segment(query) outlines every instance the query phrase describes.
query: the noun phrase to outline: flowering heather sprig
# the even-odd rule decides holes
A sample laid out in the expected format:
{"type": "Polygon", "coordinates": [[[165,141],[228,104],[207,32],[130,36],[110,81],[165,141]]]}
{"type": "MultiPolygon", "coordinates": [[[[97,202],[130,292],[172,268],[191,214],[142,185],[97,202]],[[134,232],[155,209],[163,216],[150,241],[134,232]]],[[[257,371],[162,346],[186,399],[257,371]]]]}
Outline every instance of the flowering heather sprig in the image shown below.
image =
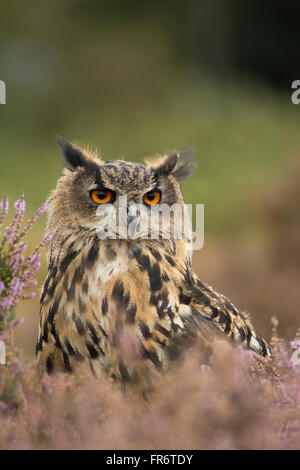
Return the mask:
{"type": "Polygon", "coordinates": [[[28,223],[23,230],[19,236],[18,234],[17,241],[24,237],[31,229],[39,217],[48,209],[49,205],[49,200],[47,200],[37,211],[34,215],[29,221],[28,223]]]}
{"type": "Polygon", "coordinates": [[[17,236],[20,227],[22,223],[23,217],[25,211],[26,205],[23,194],[22,194],[19,199],[15,202],[14,207],[15,205],[15,213],[14,218],[11,224],[7,227],[6,226],[5,236],[5,240],[6,242],[10,242],[10,241],[14,242],[17,236]]]}
{"type": "Polygon", "coordinates": [[[32,228],[37,219],[48,209],[48,200],[43,204],[33,216],[21,231],[26,205],[23,194],[14,204],[15,212],[13,219],[10,225],[3,229],[2,226],[9,210],[9,200],[5,196],[0,203],[0,229],[2,228],[0,234],[0,333],[6,327],[14,325],[11,316],[12,311],[19,300],[28,299],[34,297],[34,292],[29,293],[23,292],[37,285],[35,278],[36,273],[40,266],[40,249],[44,246],[48,244],[51,239],[51,235],[46,235],[38,246],[33,251],[31,255],[26,257],[24,253],[26,245],[23,239],[32,228]]]}

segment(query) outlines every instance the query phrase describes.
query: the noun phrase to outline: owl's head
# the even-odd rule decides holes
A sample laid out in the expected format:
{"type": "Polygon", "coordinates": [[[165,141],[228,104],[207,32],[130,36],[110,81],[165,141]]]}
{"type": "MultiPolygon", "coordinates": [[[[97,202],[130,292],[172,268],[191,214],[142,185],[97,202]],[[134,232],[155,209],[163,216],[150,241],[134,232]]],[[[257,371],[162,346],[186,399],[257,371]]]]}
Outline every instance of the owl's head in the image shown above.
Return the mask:
{"type": "MultiPolygon", "coordinates": [[[[175,152],[152,161],[148,160],[144,164],[117,160],[103,161],[95,154],[85,150],[61,137],[57,137],[57,141],[61,149],[62,157],[66,168],[61,177],[51,199],[50,216],[50,227],[55,231],[64,228],[75,229],[96,230],[100,238],[151,238],[154,230],[155,236],[166,238],[162,222],[166,219],[165,215],[171,207],[184,207],[180,184],[192,171],[195,165],[190,161],[195,152],[194,148],[190,148],[182,152],[175,152]]],[[[169,211],[171,223],[174,229],[174,220],[178,219],[176,213],[169,211]]]]}

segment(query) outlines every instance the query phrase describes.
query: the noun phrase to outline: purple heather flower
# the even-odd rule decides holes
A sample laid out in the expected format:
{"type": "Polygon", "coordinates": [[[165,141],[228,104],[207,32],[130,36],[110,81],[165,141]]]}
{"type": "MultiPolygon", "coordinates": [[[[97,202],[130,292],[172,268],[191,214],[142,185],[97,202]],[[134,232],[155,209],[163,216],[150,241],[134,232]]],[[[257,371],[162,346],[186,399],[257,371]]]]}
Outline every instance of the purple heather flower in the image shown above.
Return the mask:
{"type": "Polygon", "coordinates": [[[52,240],[53,236],[53,234],[51,233],[47,234],[46,234],[43,239],[40,245],[38,246],[41,247],[48,245],[48,243],[52,240]]]}
{"type": "Polygon", "coordinates": [[[37,262],[33,265],[32,269],[29,270],[24,273],[24,279],[26,280],[30,280],[36,273],[40,267],[41,265],[41,263],[37,262]]]}
{"type": "Polygon", "coordinates": [[[38,282],[36,279],[33,279],[26,284],[26,289],[27,289],[37,286],[38,282]]]}
{"type": "Polygon", "coordinates": [[[31,258],[29,258],[29,262],[30,261],[34,260],[34,255],[36,255],[42,247],[47,246],[52,239],[53,238],[53,234],[51,233],[47,234],[46,234],[41,242],[35,249],[31,258]]]}
{"type": "Polygon", "coordinates": [[[21,242],[17,248],[12,254],[12,256],[14,256],[18,254],[23,252],[26,248],[26,244],[23,242],[21,242]]]}
{"type": "Polygon", "coordinates": [[[39,217],[48,209],[49,205],[49,201],[47,200],[38,210],[30,220],[22,232],[18,237],[18,239],[19,239],[25,236],[32,227],[39,217]]]}
{"type": "Polygon", "coordinates": [[[13,269],[15,273],[18,273],[22,269],[24,261],[24,257],[20,254],[18,253],[14,256],[12,256],[11,260],[9,263],[9,264],[13,269]]]}
{"type": "Polygon", "coordinates": [[[10,287],[10,293],[15,299],[19,297],[21,293],[24,288],[24,284],[20,279],[16,277],[13,280],[10,287]]]}
{"type": "Polygon", "coordinates": [[[29,257],[29,264],[30,266],[34,265],[38,262],[40,258],[40,254],[38,253],[34,254],[30,259],[29,257]]]}
{"type": "Polygon", "coordinates": [[[1,301],[0,306],[1,308],[4,312],[11,308],[13,306],[13,302],[14,300],[12,296],[7,296],[1,301]]]}
{"type": "MultiPolygon", "coordinates": [[[[34,292],[32,292],[21,296],[20,299],[21,300],[26,300],[34,298],[36,295],[36,293],[34,292]]],[[[26,288],[29,288],[27,284],[26,288]]]]}
{"type": "Polygon", "coordinates": [[[23,196],[21,196],[15,203],[14,205],[16,209],[16,215],[19,217],[23,215],[25,211],[26,207],[26,203],[23,196]]]}
{"type": "Polygon", "coordinates": [[[6,228],[5,239],[7,242],[11,241],[15,242],[16,239],[18,235],[19,230],[23,220],[24,210],[25,212],[26,204],[23,195],[21,195],[21,197],[16,201],[14,205],[15,207],[15,213],[13,221],[10,225],[6,228]]]}
{"type": "Polygon", "coordinates": [[[13,236],[14,236],[15,232],[14,222],[6,228],[5,237],[6,242],[12,241],[11,240],[13,236]]]}

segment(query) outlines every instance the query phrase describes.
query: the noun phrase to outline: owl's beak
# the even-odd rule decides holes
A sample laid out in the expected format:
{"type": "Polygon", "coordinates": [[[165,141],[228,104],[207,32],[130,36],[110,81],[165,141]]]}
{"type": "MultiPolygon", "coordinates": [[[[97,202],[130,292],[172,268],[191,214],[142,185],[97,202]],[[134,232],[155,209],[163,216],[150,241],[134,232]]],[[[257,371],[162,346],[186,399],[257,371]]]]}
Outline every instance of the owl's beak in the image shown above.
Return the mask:
{"type": "Polygon", "coordinates": [[[137,207],[135,203],[132,203],[127,209],[127,219],[128,233],[130,237],[134,237],[139,220],[137,207]]]}

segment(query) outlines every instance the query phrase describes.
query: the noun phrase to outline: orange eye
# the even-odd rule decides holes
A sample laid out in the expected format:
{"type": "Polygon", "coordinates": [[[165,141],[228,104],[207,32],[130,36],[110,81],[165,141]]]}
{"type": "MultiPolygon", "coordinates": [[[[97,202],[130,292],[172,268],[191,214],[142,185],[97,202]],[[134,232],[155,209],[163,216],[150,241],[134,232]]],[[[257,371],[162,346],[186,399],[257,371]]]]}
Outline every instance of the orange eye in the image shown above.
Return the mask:
{"type": "Polygon", "coordinates": [[[144,202],[148,205],[155,205],[159,203],[161,199],[161,194],[159,191],[155,190],[148,192],[143,198],[144,202]]]}
{"type": "Polygon", "coordinates": [[[112,191],[105,189],[100,189],[102,190],[97,189],[93,189],[90,194],[91,198],[95,203],[99,204],[103,204],[107,203],[111,201],[113,197],[113,195],[112,191]]]}

